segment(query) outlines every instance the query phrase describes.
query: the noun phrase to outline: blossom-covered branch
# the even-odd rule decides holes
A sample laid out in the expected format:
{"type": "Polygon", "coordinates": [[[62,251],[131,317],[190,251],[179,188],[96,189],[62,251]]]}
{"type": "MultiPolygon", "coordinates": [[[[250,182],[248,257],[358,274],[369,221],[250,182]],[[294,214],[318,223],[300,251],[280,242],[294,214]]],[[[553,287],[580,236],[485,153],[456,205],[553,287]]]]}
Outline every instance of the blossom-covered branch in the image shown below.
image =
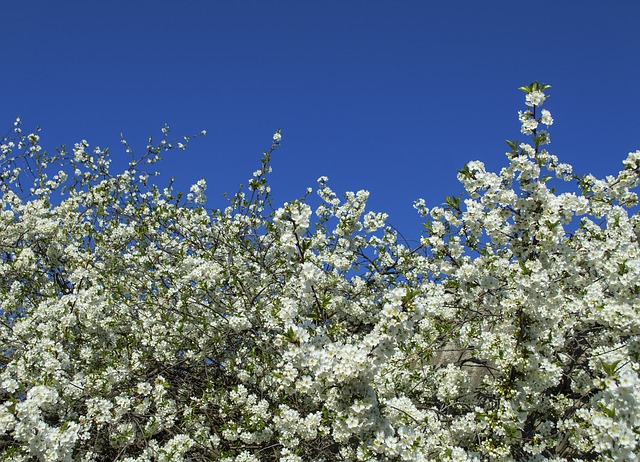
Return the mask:
{"type": "Polygon", "coordinates": [[[188,138],[170,141],[165,126],[162,140],[138,156],[123,137],[130,163],[124,171],[113,174],[108,151],[81,140],[69,154],[64,148],[50,155],[41,147],[38,133],[22,134],[20,119],[0,144],[0,181],[0,457],[8,461],[327,461],[636,460],[640,436],[640,254],[637,186],[640,178],[640,150],[629,154],[616,177],[578,176],[547,149],[553,117],[545,105],[550,86],[535,82],[525,87],[525,108],[518,113],[524,142],[509,141],[504,168],[490,173],[481,161],[471,161],[457,173],[465,193],[447,197],[444,206],[428,208],[425,199],[414,204],[425,221],[420,245],[412,247],[402,241],[383,213],[367,211],[368,191],[348,192],[341,199],[320,176],[315,205],[308,194],[274,206],[268,179],[272,157],[283,140],[279,129],[249,182],[220,210],[206,209],[206,181],[198,181],[185,196],[150,180],[145,166],[157,164],[164,150],[185,148],[188,138]]]}

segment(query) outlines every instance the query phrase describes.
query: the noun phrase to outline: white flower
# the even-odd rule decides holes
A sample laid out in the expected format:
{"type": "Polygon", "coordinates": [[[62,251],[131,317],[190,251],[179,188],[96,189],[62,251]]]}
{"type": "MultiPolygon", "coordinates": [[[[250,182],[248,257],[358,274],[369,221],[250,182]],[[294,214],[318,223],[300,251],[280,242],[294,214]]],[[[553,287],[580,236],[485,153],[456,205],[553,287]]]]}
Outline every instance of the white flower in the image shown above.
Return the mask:
{"type": "Polygon", "coordinates": [[[537,90],[531,92],[526,95],[526,105],[529,106],[541,106],[544,102],[546,99],[546,95],[541,91],[537,90]]]}
{"type": "Polygon", "coordinates": [[[7,391],[7,392],[11,393],[15,392],[18,388],[18,384],[17,381],[11,378],[7,378],[0,384],[0,388],[7,391]]]}
{"type": "Polygon", "coordinates": [[[532,117],[532,113],[528,110],[524,112],[522,111],[518,111],[518,118],[521,123],[523,123],[528,120],[532,117]]]}
{"type": "Polygon", "coordinates": [[[205,179],[200,179],[198,182],[190,187],[190,192],[187,196],[187,200],[193,201],[198,204],[204,204],[206,201],[206,197],[205,192],[207,187],[205,179]]]}
{"type": "Polygon", "coordinates": [[[281,141],[282,137],[280,132],[276,132],[273,136],[273,140],[277,143],[281,141]]]}
{"type": "Polygon", "coordinates": [[[553,124],[553,118],[551,117],[551,113],[547,109],[543,109],[541,112],[541,123],[545,125],[550,126],[553,124]]]}
{"type": "Polygon", "coordinates": [[[522,122],[521,131],[524,134],[528,135],[532,134],[535,129],[537,128],[538,124],[538,123],[535,119],[531,118],[522,122]]]}
{"type": "Polygon", "coordinates": [[[151,393],[152,389],[151,385],[147,382],[141,382],[137,384],[136,392],[140,394],[145,396],[151,393]]]}
{"type": "Polygon", "coordinates": [[[549,133],[545,130],[540,130],[538,133],[539,145],[543,145],[548,144],[551,142],[549,133]]]}

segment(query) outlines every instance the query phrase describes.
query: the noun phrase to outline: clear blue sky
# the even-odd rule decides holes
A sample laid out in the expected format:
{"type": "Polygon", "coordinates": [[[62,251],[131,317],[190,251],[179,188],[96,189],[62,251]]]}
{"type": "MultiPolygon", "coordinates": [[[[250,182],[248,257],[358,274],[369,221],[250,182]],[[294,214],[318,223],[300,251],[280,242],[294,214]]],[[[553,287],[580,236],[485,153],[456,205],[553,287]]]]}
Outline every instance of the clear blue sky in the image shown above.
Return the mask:
{"type": "Polygon", "coordinates": [[[165,121],[176,135],[208,131],[207,138],[193,142],[187,152],[171,155],[161,170],[185,189],[200,178],[207,178],[209,206],[223,207],[222,192],[233,193],[259,165],[259,158],[277,128],[283,129],[283,142],[274,159],[272,181],[276,202],[297,198],[323,174],[336,191],[367,189],[371,192],[370,209],[389,212],[392,223],[410,238],[419,236],[419,220],[411,206],[415,198],[424,197],[429,205],[441,204],[444,196],[462,192],[455,173],[466,161],[478,159],[498,170],[505,162],[506,139],[521,138],[517,116],[524,96],[516,87],[538,80],[554,85],[547,105],[555,119],[550,150],[581,173],[611,174],[618,171],[627,152],[640,148],[640,37],[637,32],[640,2],[564,1],[321,1],[77,1],[22,1],[8,2],[2,6],[0,93],[0,134],[9,129],[15,116],[21,115],[25,129],[41,124],[43,143],[48,149],[86,139],[93,145],[110,146],[116,155],[122,151],[118,136],[122,131],[134,146],[144,146],[149,134],[158,137],[165,121]]]}

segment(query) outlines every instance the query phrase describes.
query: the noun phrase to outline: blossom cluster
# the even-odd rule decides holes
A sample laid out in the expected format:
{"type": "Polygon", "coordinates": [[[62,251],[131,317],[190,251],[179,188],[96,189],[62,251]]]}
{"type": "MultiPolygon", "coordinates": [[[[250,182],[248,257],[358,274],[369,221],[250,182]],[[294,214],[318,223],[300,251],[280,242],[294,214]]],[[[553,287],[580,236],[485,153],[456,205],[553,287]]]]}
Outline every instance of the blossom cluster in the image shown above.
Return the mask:
{"type": "Polygon", "coordinates": [[[640,151],[629,153],[618,175],[600,179],[592,175],[579,176],[546,149],[553,118],[544,104],[549,86],[535,82],[523,88],[526,107],[518,115],[526,142],[509,141],[505,167],[491,173],[481,161],[470,161],[457,174],[465,192],[432,209],[421,199],[414,205],[424,220],[424,233],[417,247],[403,241],[383,213],[367,211],[368,191],[349,192],[339,197],[320,176],[315,197],[307,195],[275,206],[267,179],[273,152],[283,142],[279,129],[247,187],[239,191],[224,209],[206,209],[205,180],[197,182],[186,197],[149,179],[156,173],[145,170],[170,149],[184,149],[189,138],[171,141],[165,125],[162,141],[137,157],[123,137],[129,167],[112,174],[108,151],[81,141],[69,152],[46,153],[37,133],[23,134],[19,118],[12,134],[0,142],[0,364],[0,459],[10,461],[287,461],[516,461],[637,460],[640,449],[640,221],[637,215],[640,151]]]}

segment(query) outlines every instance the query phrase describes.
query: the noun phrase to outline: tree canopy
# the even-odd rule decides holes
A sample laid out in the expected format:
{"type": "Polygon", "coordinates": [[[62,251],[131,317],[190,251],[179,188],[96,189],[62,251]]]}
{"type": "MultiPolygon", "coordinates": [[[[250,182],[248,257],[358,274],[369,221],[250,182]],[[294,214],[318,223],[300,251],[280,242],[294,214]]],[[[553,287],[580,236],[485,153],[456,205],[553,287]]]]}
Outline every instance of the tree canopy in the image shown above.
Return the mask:
{"type": "Polygon", "coordinates": [[[0,349],[0,456],[5,461],[375,461],[503,461],[636,460],[640,435],[640,259],[637,185],[640,178],[640,150],[628,154],[618,175],[600,179],[592,175],[578,176],[547,149],[553,117],[543,106],[549,86],[536,82],[521,88],[527,98],[519,117],[526,142],[508,141],[505,165],[499,172],[487,171],[482,161],[471,161],[457,173],[466,193],[447,197],[441,206],[429,207],[423,199],[414,203],[425,224],[419,245],[404,242],[382,213],[367,211],[367,190],[337,195],[323,176],[318,181],[316,206],[310,192],[283,205],[273,204],[268,181],[272,156],[283,139],[279,130],[248,183],[221,209],[207,209],[204,179],[184,195],[162,184],[152,171],[167,150],[184,148],[189,139],[163,140],[138,156],[123,142],[132,159],[125,170],[113,174],[109,152],[83,142],[50,154],[41,148],[38,132],[23,134],[20,119],[0,147],[0,349]]]}

